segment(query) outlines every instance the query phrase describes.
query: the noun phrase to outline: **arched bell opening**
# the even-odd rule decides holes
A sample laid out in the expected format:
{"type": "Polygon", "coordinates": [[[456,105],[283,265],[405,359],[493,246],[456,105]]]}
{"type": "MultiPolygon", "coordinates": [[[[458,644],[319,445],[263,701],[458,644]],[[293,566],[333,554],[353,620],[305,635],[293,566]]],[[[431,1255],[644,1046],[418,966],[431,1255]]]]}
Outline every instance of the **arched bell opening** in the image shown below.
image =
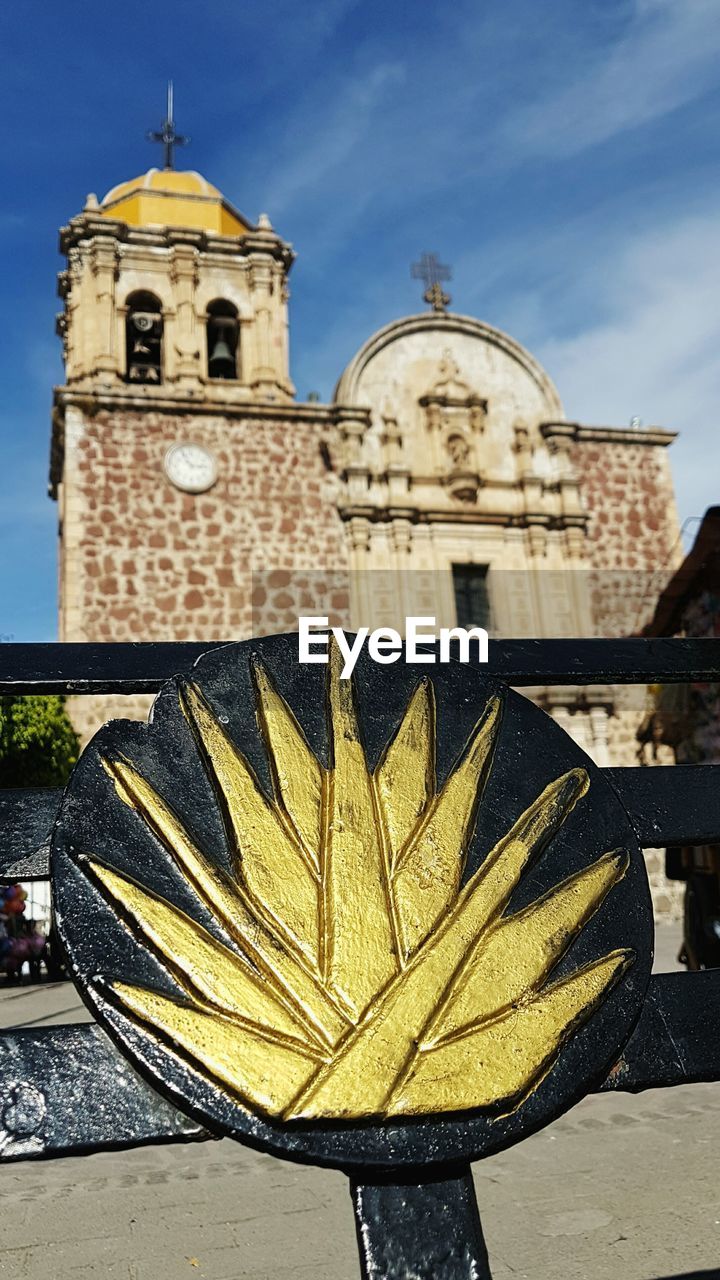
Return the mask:
{"type": "Polygon", "coordinates": [[[163,324],[162,307],[159,299],[152,293],[145,291],[136,291],[127,298],[126,337],[126,377],[129,382],[157,384],[162,383],[162,352],[163,324]]]}
{"type": "Polygon", "coordinates": [[[234,304],[224,300],[215,300],[207,306],[207,372],[210,379],[236,380],[238,376],[238,352],[239,326],[238,311],[234,304]]]}

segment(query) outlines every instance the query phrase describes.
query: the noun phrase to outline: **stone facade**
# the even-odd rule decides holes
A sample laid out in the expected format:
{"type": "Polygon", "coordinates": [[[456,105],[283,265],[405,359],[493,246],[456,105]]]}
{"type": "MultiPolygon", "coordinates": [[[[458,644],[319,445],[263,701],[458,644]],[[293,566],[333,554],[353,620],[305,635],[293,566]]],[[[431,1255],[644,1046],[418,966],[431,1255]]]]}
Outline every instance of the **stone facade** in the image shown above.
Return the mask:
{"type": "MultiPolygon", "coordinates": [[[[60,515],[60,635],[65,641],[228,640],[295,628],[299,612],[321,614],[344,625],[401,626],[407,614],[434,616],[444,626],[458,619],[456,571],[477,568],[486,582],[494,632],[504,636],[626,634],[658,576],[671,570],[678,552],[678,530],[667,457],[670,432],[588,427],[567,422],[556,387],[528,351],[497,329],[476,319],[436,310],[391,323],[367,340],[341,376],[331,404],[297,404],[289,374],[287,300],[292,251],[263,217],[254,227],[198,175],[152,172],[89,204],[60,234],[68,264],[60,279],[66,384],[55,392],[51,480],[60,515]]],[[[535,695],[600,764],[635,764],[637,710],[620,690],[535,690],[535,695]]],[[[109,714],[144,714],[149,700],[74,700],[70,710],[85,737],[109,714]]]]}
{"type": "MultiPolygon", "coordinates": [[[[323,464],[320,449],[324,423],[293,405],[237,418],[195,411],[178,421],[176,410],[100,407],[90,416],[68,396],[65,406],[65,482],[60,493],[61,563],[73,569],[61,575],[60,636],[65,640],[130,641],[137,639],[225,640],[296,629],[299,611],[325,612],[338,624],[348,625],[348,579],[342,525],[333,502],[335,483],[323,464]],[[190,439],[212,451],[217,460],[217,481],[207,493],[193,494],[180,491],[163,474],[163,458],[178,439],[190,439]]],[[[70,703],[71,716],[85,740],[104,719],[118,715],[145,716],[151,699],[77,698],[70,703]]]]}
{"type": "MultiPolygon", "coordinates": [[[[584,500],[589,517],[588,528],[589,590],[595,635],[608,636],[639,634],[652,615],[657,599],[683,558],[667,445],[676,437],[670,432],[648,429],[623,430],[573,426],[572,462],[581,481],[584,500]]],[[[672,749],[659,744],[652,757],[638,749],[637,729],[650,703],[646,690],[633,686],[609,689],[612,700],[611,752],[614,765],[673,764],[672,749]]],[[[683,918],[683,885],[665,877],[663,850],[647,850],[646,861],[656,915],[670,921],[683,918]]]]}
{"type": "MultiPolygon", "coordinates": [[[[355,613],[370,622],[398,624],[409,613],[430,613],[451,625],[455,622],[452,565],[486,565],[496,628],[501,634],[546,634],[552,620],[543,616],[551,595],[534,589],[532,574],[539,569],[560,572],[581,563],[586,517],[574,477],[558,466],[539,430],[541,420],[562,412],[557,392],[532,357],[503,333],[470,317],[431,313],[406,318],[372,336],[342,376],[335,394],[340,456],[338,468],[346,479],[339,506],[349,529],[349,553],[353,576],[355,613]],[[367,589],[383,575],[395,574],[394,588],[370,596],[367,589]]],[[[560,607],[554,598],[552,622],[566,627],[566,634],[582,634],[590,626],[579,600],[565,596],[560,607]]]]}
{"type": "Polygon", "coordinates": [[[675,437],[674,433],[651,428],[626,430],[573,426],[572,461],[582,487],[584,503],[589,517],[587,533],[587,555],[590,565],[592,612],[597,635],[624,635],[638,633],[651,616],[658,597],[683,557],[667,447],[675,437]]]}
{"type": "Polygon", "coordinates": [[[251,416],[231,417],[196,410],[179,420],[174,410],[100,407],[90,416],[73,402],[66,403],[65,479],[60,500],[62,530],[61,559],[73,572],[62,574],[60,611],[62,640],[126,641],[135,639],[222,640],[297,627],[297,593],[312,591],[312,606],[322,604],[347,619],[348,582],[343,529],[334,501],[336,484],[323,465],[320,448],[324,424],[295,406],[251,416]],[[180,492],[163,473],[163,458],[178,439],[189,439],[210,450],[217,461],[217,480],[208,493],[180,492]],[[318,567],[328,568],[326,593],[319,592],[318,567]]]}
{"type": "MultiPolygon", "coordinates": [[[[128,382],[128,322],[135,294],[148,295],[158,304],[161,323],[161,386],[196,401],[221,407],[262,401],[290,401],[295,393],[289,377],[287,319],[287,275],[294,258],[290,246],[274,233],[266,216],[254,227],[232,236],[185,226],[132,226],[111,218],[103,208],[88,208],[60,231],[60,246],[68,265],[59,277],[59,293],[65,308],[58,318],[58,331],[63,341],[66,384],[91,391],[119,389],[128,382]],[[239,327],[237,377],[219,380],[208,375],[207,335],[212,303],[221,300],[232,308],[239,327]]],[[[158,389],[151,381],[141,384],[149,391],[158,389]]]]}

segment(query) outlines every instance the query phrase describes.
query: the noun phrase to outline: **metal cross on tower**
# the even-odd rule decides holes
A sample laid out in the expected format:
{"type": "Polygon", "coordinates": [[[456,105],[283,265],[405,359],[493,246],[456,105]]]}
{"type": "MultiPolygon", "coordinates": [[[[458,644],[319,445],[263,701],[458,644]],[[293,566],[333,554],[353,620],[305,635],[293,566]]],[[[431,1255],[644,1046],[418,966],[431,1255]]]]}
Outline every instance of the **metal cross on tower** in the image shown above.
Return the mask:
{"type": "Polygon", "coordinates": [[[419,262],[412,264],[411,273],[413,278],[423,280],[426,286],[423,298],[434,311],[445,312],[451,301],[451,297],[443,291],[442,282],[451,279],[452,272],[450,267],[439,262],[436,254],[424,252],[421,256],[419,262]]]}
{"type": "Polygon", "coordinates": [[[162,144],[164,149],[164,169],[169,170],[174,169],[174,148],[189,143],[190,138],[176,132],[173,116],[173,82],[168,80],[166,117],[160,131],[149,131],[147,135],[148,140],[162,144]]]}

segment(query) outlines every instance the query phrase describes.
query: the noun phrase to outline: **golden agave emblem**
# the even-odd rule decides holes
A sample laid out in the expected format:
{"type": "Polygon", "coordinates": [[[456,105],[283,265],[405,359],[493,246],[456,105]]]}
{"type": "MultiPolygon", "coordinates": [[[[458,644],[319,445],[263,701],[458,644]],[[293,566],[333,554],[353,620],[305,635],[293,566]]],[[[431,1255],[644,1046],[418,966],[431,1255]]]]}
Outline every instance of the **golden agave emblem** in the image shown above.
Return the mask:
{"type": "Polygon", "coordinates": [[[519,1106],[546,1075],[569,1036],[593,1013],[632,960],[631,950],[616,950],[555,981],[550,972],[629,865],[624,851],[609,852],[519,912],[506,914],[507,905],[529,862],[546,846],[590,785],[585,769],[573,769],[551,783],[516,821],[461,888],[464,865],[502,716],[502,700],[491,698],[446,783],[437,790],[435,763],[436,717],[432,685],[423,680],[410,698],[401,723],[373,773],[369,772],[357,724],[352,681],[340,679],[341,659],[334,651],[328,675],[331,768],[324,769],[311,750],[295,717],[260,665],[254,666],[259,724],[273,772],[274,798],[269,798],[197,685],[181,684],[180,702],[218,797],[234,849],[234,875],[225,874],[198,846],[167,801],[125,757],[102,760],[120,795],[160,840],[200,903],[213,914],[214,933],[137,881],[90,857],[86,863],[102,892],[183,991],[181,999],[125,981],[112,982],[113,998],[125,1014],[164,1041],[181,1060],[255,1112],[285,1120],[349,1120],[519,1106]]]}

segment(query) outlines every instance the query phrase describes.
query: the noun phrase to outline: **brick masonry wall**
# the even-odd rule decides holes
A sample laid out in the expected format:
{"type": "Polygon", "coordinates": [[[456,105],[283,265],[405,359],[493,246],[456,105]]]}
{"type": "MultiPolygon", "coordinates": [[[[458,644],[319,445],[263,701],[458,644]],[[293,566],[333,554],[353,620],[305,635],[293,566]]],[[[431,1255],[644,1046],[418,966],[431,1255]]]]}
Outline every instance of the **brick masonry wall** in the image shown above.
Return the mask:
{"type": "MultiPolygon", "coordinates": [[[[86,641],[225,640],[296,629],[299,611],[327,613],[334,622],[348,623],[348,576],[344,533],[335,502],[335,479],[324,466],[320,451],[321,423],[298,419],[227,419],[222,416],[181,416],[153,411],[112,413],[104,410],[92,415],[75,413],[68,423],[61,556],[61,638],[86,641]],[[187,439],[211,449],[218,462],[218,480],[210,491],[196,495],[180,492],[166,477],[162,463],[169,446],[187,439]]],[[[108,715],[143,714],[148,701],[72,699],[70,711],[84,739],[108,715]]]]}
{"type": "MultiPolygon", "coordinates": [[[[584,504],[590,515],[588,548],[591,564],[590,587],[595,633],[599,636],[618,636],[638,633],[652,613],[658,596],[681,559],[678,521],[667,447],[658,445],[581,441],[575,443],[573,461],[581,483],[584,504]]],[[[633,766],[641,762],[636,732],[646,709],[644,689],[619,687],[612,689],[615,712],[609,724],[609,745],[613,766],[633,766]]],[[[656,918],[674,921],[682,916],[683,886],[665,879],[663,850],[646,850],[645,855],[656,918]]],[[[671,749],[661,747],[655,759],[644,752],[642,762],[649,764],[673,764],[671,749]]]]}
{"type": "Polygon", "coordinates": [[[584,505],[590,516],[587,548],[592,568],[591,597],[597,636],[626,635],[639,631],[654,608],[657,597],[681,559],[679,528],[667,447],[655,445],[583,440],[574,443],[573,460],[581,486],[584,505]]]}

